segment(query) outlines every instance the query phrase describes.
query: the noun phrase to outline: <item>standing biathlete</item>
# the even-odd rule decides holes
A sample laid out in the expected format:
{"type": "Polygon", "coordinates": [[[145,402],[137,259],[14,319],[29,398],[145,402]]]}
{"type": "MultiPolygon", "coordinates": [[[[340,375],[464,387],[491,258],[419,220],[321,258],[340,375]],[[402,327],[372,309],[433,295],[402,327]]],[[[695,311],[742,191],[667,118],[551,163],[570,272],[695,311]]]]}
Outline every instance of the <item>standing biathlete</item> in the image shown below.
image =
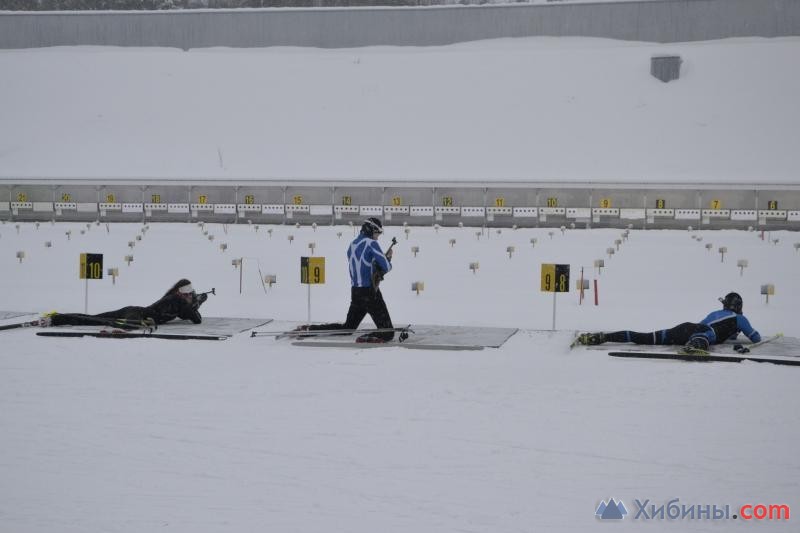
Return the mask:
{"type": "MultiPolygon", "coordinates": [[[[378,329],[392,329],[393,325],[380,289],[375,285],[376,273],[384,274],[392,270],[392,249],[384,254],[377,240],[383,232],[381,220],[371,216],[363,223],[359,235],[352,241],[347,250],[347,254],[351,284],[351,300],[345,323],[332,323],[301,326],[297,330],[356,330],[368,313],[378,329]]],[[[394,331],[367,333],[357,338],[355,342],[387,342],[394,338],[394,331]]]]}
{"type": "Polygon", "coordinates": [[[606,342],[627,343],[646,345],[684,345],[687,352],[706,352],[711,344],[719,344],[736,338],[740,332],[744,334],[754,343],[761,341],[761,337],[742,313],[743,301],[739,293],[731,292],[719,300],[723,305],[723,309],[711,312],[699,323],[686,322],[669,329],[643,333],[626,330],[607,333],[584,333],[578,336],[578,343],[585,345],[598,345],[606,342]]]}

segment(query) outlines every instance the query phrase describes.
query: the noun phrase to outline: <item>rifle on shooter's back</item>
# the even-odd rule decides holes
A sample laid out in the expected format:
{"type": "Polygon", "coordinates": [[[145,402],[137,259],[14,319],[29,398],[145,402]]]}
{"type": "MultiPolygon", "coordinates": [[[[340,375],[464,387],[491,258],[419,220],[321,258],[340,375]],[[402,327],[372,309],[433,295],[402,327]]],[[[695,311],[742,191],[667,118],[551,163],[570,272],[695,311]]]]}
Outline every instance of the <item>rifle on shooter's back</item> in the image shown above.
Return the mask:
{"type": "MultiPolygon", "coordinates": [[[[379,285],[384,278],[385,272],[373,261],[372,277],[371,275],[373,292],[377,292],[379,285]]],[[[397,242],[396,238],[393,237],[390,245],[384,254],[388,254],[397,242]]]]}

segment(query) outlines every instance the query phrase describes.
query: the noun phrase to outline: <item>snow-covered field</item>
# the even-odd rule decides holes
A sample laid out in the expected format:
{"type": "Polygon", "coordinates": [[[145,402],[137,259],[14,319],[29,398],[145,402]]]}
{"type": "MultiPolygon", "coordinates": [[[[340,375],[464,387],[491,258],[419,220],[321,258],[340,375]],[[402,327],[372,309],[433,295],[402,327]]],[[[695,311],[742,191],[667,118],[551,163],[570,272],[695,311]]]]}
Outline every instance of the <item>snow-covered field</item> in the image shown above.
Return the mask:
{"type": "MultiPolygon", "coordinates": [[[[800,293],[798,234],[723,231],[632,231],[613,258],[604,254],[621,236],[621,230],[490,230],[477,237],[478,228],[410,228],[389,227],[383,240],[398,237],[393,269],[382,286],[395,324],[459,324],[521,327],[502,348],[471,352],[431,352],[393,348],[350,350],[294,347],[284,340],[238,336],[223,342],[41,338],[28,329],[0,332],[0,532],[278,531],[403,532],[413,531],[582,532],[605,526],[660,531],[797,530],[796,520],[741,524],[742,520],[634,520],[636,499],[660,506],[677,497],[682,505],[703,505],[787,504],[800,511],[800,462],[796,449],[800,435],[798,373],[793,367],[616,360],[599,351],[567,348],[573,329],[656,329],[699,318],[718,306],[716,298],[734,289],[744,295],[745,313],[760,332],[800,336],[795,309],[800,293]],[[550,332],[553,296],[539,292],[540,263],[570,263],[574,282],[581,268],[599,284],[599,307],[590,293],[582,306],[574,290],[557,298],[557,332],[550,332]],[[622,499],[631,514],[620,524],[609,525],[594,518],[595,508],[610,497],[622,499]],[[767,305],[758,290],[764,283],[775,283],[776,292],[767,305]],[[420,296],[410,290],[413,280],[426,282],[420,296]],[[601,275],[591,267],[599,257],[607,261],[601,275]],[[750,260],[742,276],[736,260],[750,260]],[[721,262],[720,245],[730,251],[721,262]]],[[[213,242],[194,224],[152,224],[131,252],[126,243],[141,234],[142,225],[10,224],[0,225],[0,289],[4,310],[83,311],[84,284],[77,275],[79,252],[105,253],[105,267],[120,267],[120,277],[90,283],[90,312],[155,301],[178,277],[189,277],[200,291],[215,287],[218,293],[201,308],[205,316],[275,317],[272,329],[289,328],[305,320],[307,291],[299,282],[299,256],[308,255],[310,241],[327,261],[327,284],[312,289],[312,321],[343,320],[348,301],[345,247],[353,233],[350,227],[267,227],[206,225],[213,242]],[[245,257],[242,295],[232,258],[245,257]],[[277,275],[278,283],[265,291],[258,280],[260,273],[277,275]],[[130,267],[121,259],[132,252],[130,267]],[[27,251],[22,264],[14,255],[27,251]]]]}
{"type": "Polygon", "coordinates": [[[547,180],[785,182],[796,183],[800,159],[797,147],[800,37],[774,39],[743,39],[677,44],[662,44],[574,38],[501,39],[439,47],[381,47],[341,50],[297,48],[191,50],[84,47],[0,51],[0,177],[103,177],[293,179],[547,180]],[[683,61],[680,80],[666,85],[650,75],[650,57],[678,53],[683,61]]]}
{"type": "MultiPolygon", "coordinates": [[[[606,255],[621,230],[488,230],[391,227],[382,241],[398,237],[394,268],[382,286],[394,323],[520,327],[504,347],[471,352],[421,351],[395,347],[355,350],[296,347],[284,340],[239,335],[223,342],[44,338],[29,330],[0,331],[0,533],[151,532],[583,532],[602,527],[656,531],[798,531],[796,516],[787,521],[636,520],[636,499],[660,507],[677,498],[686,506],[788,504],[800,513],[800,399],[797,368],[754,364],[701,364],[610,359],[603,351],[567,348],[574,330],[659,329],[703,318],[729,290],[743,294],[746,314],[760,333],[799,337],[800,259],[794,232],[631,231],[612,258],[606,255]],[[573,289],[581,268],[599,286],[581,306],[574,290],[557,298],[557,331],[551,332],[553,297],[539,291],[541,263],[570,263],[573,289]],[[630,513],[622,523],[608,524],[593,516],[601,500],[622,499],[630,513]],[[770,282],[777,290],[767,305],[759,287],[770,282]],[[414,281],[426,283],[421,295],[410,290],[414,281]],[[601,274],[592,267],[597,258],[607,262],[601,274]],[[742,274],[735,264],[740,258],[750,262],[742,274]]],[[[77,48],[0,51],[0,178],[9,182],[23,177],[337,179],[692,181],[796,184],[800,38],[750,39],[667,45],[598,39],[508,39],[435,48],[204,50],[77,48]],[[648,74],[652,54],[681,54],[681,80],[664,85],[648,74]]],[[[299,256],[326,256],[327,284],[311,289],[312,321],[343,320],[349,297],[345,252],[352,228],[181,224],[123,224],[0,224],[0,311],[83,312],[85,284],[77,278],[79,253],[104,253],[106,268],[119,267],[120,277],[89,283],[89,313],[153,302],[181,276],[217,293],[201,308],[205,316],[274,318],[270,329],[293,328],[307,316],[307,289],[299,283],[299,256]],[[232,259],[243,258],[242,293],[232,259]],[[259,276],[275,273],[278,284],[265,289],[259,276]]]]}

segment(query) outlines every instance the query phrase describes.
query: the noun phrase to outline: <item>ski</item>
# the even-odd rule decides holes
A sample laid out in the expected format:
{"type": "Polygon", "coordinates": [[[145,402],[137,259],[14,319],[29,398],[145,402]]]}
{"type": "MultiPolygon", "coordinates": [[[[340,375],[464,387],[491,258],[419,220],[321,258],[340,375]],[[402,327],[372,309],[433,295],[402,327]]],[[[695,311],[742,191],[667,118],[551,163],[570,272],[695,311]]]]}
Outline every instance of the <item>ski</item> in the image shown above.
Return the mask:
{"type": "Polygon", "coordinates": [[[571,350],[582,343],[579,342],[581,335],[580,330],[573,333],[573,338],[569,346],[570,351],[571,350]]]}
{"type": "Polygon", "coordinates": [[[784,359],[778,358],[735,355],[699,354],[668,352],[647,352],[625,351],[612,351],[607,354],[613,357],[650,359],[675,360],[694,362],[738,362],[749,361],[753,362],[792,366],[800,366],[800,358],[794,359],[784,359]]]}
{"type": "MultiPolygon", "coordinates": [[[[152,319],[138,320],[131,320],[120,318],[90,317],[91,321],[95,322],[95,325],[113,327],[132,330],[135,329],[146,329],[151,330],[158,327],[152,319]]],[[[11,324],[0,325],[0,331],[20,328],[35,327],[51,327],[51,316],[47,315],[39,319],[11,324]]],[[[84,315],[79,315],[65,314],[68,316],[86,316],[84,315]]]]}
{"type": "Polygon", "coordinates": [[[704,349],[693,347],[684,346],[677,350],[677,355],[700,356],[707,356],[712,355],[710,351],[704,349]]]}
{"type": "Polygon", "coordinates": [[[59,316],[74,317],[83,320],[87,326],[95,325],[96,326],[103,326],[131,330],[139,329],[152,330],[156,329],[157,325],[152,318],[145,318],[140,320],[135,319],[104,317],[74,313],[54,313],[59,316]]]}
{"type": "Polygon", "coordinates": [[[269,332],[255,331],[251,332],[251,337],[265,337],[272,336],[277,339],[286,338],[299,338],[329,336],[341,336],[364,335],[379,333],[398,332],[404,341],[407,338],[409,333],[414,333],[410,324],[406,327],[390,328],[364,329],[339,329],[317,330],[297,330],[269,332]]]}
{"type": "Polygon", "coordinates": [[[105,330],[101,331],[47,331],[37,332],[37,336],[50,337],[66,337],[70,338],[83,337],[109,338],[120,339],[148,338],[153,339],[184,340],[215,340],[213,341],[227,340],[228,336],[206,335],[172,334],[145,332],[134,332],[122,330],[105,330]]]}
{"type": "Polygon", "coordinates": [[[745,344],[736,343],[733,348],[733,350],[741,354],[749,353],[751,349],[756,348],[781,338],[783,337],[783,333],[777,333],[776,335],[763,339],[760,341],[755,343],[745,344]]]}
{"type": "Polygon", "coordinates": [[[49,324],[49,320],[45,318],[11,324],[8,324],[0,326],[0,330],[7,330],[20,328],[37,327],[45,327],[49,324]]]}
{"type": "Polygon", "coordinates": [[[379,348],[399,348],[429,350],[464,351],[472,351],[483,350],[484,346],[470,345],[424,344],[392,341],[381,343],[368,343],[342,342],[319,340],[306,340],[292,342],[292,346],[331,348],[366,349],[379,348]]]}

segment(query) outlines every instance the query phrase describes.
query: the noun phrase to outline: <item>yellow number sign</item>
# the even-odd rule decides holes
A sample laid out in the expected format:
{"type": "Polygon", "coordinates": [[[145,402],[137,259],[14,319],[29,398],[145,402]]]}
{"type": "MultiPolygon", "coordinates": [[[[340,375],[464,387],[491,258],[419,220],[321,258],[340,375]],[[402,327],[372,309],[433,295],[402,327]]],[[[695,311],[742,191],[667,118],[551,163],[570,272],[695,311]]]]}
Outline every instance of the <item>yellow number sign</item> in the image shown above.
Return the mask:
{"type": "Polygon", "coordinates": [[[505,207],[505,201],[504,197],[499,197],[495,198],[495,207],[505,207]]]}
{"type": "Polygon", "coordinates": [[[302,195],[297,195],[293,196],[293,204],[296,205],[302,205],[303,203],[303,199],[302,195]]]}
{"type": "Polygon", "coordinates": [[[548,198],[547,199],[547,207],[553,208],[558,207],[558,201],[556,197],[550,197],[548,198]]]}
{"type": "Polygon", "coordinates": [[[713,199],[710,203],[710,208],[714,210],[717,210],[722,209],[722,203],[721,201],[717,199],[713,199]]]}
{"type": "Polygon", "coordinates": [[[80,253],[79,272],[79,279],[103,279],[103,254],[80,253]]]}
{"type": "Polygon", "coordinates": [[[346,195],[342,196],[342,205],[347,206],[351,206],[352,204],[352,197],[349,195],[346,195]]]}
{"type": "Polygon", "coordinates": [[[244,197],[244,201],[245,205],[251,205],[255,204],[255,199],[254,195],[251,195],[249,194],[244,197]]]}
{"type": "Polygon", "coordinates": [[[325,284],[325,257],[301,257],[301,284],[325,284]]]}
{"type": "Polygon", "coordinates": [[[156,204],[160,204],[161,202],[161,198],[160,194],[155,194],[151,195],[151,203],[156,204]]]}
{"type": "Polygon", "coordinates": [[[570,266],[561,264],[541,264],[541,292],[569,292],[569,280],[570,266]]]}
{"type": "Polygon", "coordinates": [[[308,285],[320,285],[325,283],[325,257],[300,257],[300,283],[308,285]]]}
{"type": "Polygon", "coordinates": [[[665,209],[666,207],[666,201],[663,199],[656,199],[655,206],[658,209],[665,209]]]}
{"type": "Polygon", "coordinates": [[[771,210],[777,210],[778,208],[778,201],[776,200],[772,200],[768,202],[768,209],[771,210]]]}
{"type": "Polygon", "coordinates": [[[106,195],[106,203],[116,203],[115,200],[115,195],[112,193],[106,195]]]}
{"type": "Polygon", "coordinates": [[[66,203],[71,202],[71,194],[67,193],[63,193],[61,199],[62,202],[66,203]]]}
{"type": "Polygon", "coordinates": [[[394,196],[393,198],[392,196],[391,202],[393,206],[401,206],[402,204],[402,198],[399,196],[394,196]]]}
{"type": "Polygon", "coordinates": [[[208,199],[206,195],[199,195],[198,198],[198,204],[200,204],[202,205],[206,204],[208,199]]]}
{"type": "Polygon", "coordinates": [[[27,202],[27,194],[23,192],[19,192],[21,193],[17,193],[17,202],[27,202]]]}
{"type": "Polygon", "coordinates": [[[442,199],[442,206],[446,207],[450,207],[453,206],[453,200],[451,196],[443,196],[442,199]]]}
{"type": "Polygon", "coordinates": [[[600,208],[604,208],[607,209],[612,207],[612,203],[610,198],[604,198],[600,200],[599,204],[600,208]]]}

